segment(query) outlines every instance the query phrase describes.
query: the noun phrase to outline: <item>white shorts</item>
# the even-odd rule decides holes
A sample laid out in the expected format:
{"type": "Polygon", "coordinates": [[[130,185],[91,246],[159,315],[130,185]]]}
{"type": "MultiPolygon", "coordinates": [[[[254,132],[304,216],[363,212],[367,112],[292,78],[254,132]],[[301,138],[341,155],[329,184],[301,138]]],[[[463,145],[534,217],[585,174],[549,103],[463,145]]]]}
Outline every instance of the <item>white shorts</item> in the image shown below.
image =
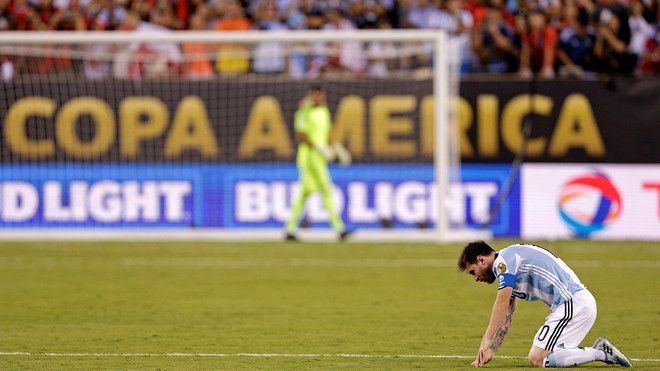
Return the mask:
{"type": "Polygon", "coordinates": [[[596,302],[593,296],[586,288],[575,293],[572,299],[556,307],[545,319],[545,323],[537,332],[532,343],[538,347],[552,352],[558,346],[569,349],[577,348],[590,330],[596,320],[597,312],[596,302]]]}

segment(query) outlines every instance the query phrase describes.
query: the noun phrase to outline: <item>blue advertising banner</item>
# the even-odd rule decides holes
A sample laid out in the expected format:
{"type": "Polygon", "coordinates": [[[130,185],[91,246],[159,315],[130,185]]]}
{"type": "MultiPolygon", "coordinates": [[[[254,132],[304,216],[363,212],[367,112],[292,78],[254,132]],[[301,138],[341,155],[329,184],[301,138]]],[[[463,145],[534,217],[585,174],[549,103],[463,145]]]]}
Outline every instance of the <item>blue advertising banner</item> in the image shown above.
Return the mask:
{"type": "MultiPolygon", "coordinates": [[[[347,225],[358,228],[431,228],[437,212],[433,182],[433,169],[431,165],[408,164],[360,165],[344,168],[337,166],[331,167],[331,173],[335,187],[335,203],[347,225]]],[[[288,206],[298,193],[297,172],[294,166],[284,165],[251,165],[247,167],[229,167],[224,173],[223,225],[229,227],[281,227],[288,217],[289,210],[288,206]]],[[[481,226],[488,221],[490,209],[509,174],[509,165],[464,165],[462,169],[462,183],[450,186],[450,195],[447,201],[450,221],[457,225],[481,226]]],[[[518,236],[520,229],[520,186],[516,181],[508,198],[501,207],[498,215],[491,225],[492,232],[499,236],[518,236]]],[[[308,199],[306,219],[312,226],[327,224],[327,217],[318,194],[308,199]]]]}
{"type": "MultiPolygon", "coordinates": [[[[294,164],[191,164],[105,165],[37,165],[3,166],[0,175],[0,227],[165,227],[280,228],[288,217],[290,203],[298,193],[297,170],[294,164]]],[[[335,203],[347,225],[354,228],[432,228],[437,210],[432,164],[388,164],[374,165],[358,164],[348,167],[331,166],[331,173],[335,187],[335,203]]],[[[509,165],[468,165],[461,167],[462,183],[451,185],[447,204],[451,223],[459,225],[478,226],[488,222],[490,210],[509,173],[509,165]]],[[[520,236],[520,186],[517,181],[489,227],[496,236],[520,236]]],[[[327,225],[327,215],[317,194],[308,199],[305,220],[312,226],[327,225]]]]}
{"type": "Polygon", "coordinates": [[[203,221],[203,194],[201,173],[192,167],[186,168],[175,166],[75,165],[40,165],[2,166],[0,173],[0,227],[146,227],[189,226],[203,221]]]}

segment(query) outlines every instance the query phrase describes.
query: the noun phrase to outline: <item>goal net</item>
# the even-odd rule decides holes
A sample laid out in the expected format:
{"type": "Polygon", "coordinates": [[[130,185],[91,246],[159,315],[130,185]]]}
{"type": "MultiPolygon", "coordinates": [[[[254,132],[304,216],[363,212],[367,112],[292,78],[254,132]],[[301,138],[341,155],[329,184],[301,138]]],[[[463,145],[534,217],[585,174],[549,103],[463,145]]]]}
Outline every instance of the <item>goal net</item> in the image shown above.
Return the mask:
{"type": "MultiPolygon", "coordinates": [[[[303,32],[174,32],[0,33],[0,111],[2,115],[0,190],[0,228],[5,232],[28,226],[40,232],[56,229],[67,236],[67,230],[97,231],[126,236],[140,232],[173,233],[184,237],[206,232],[242,238],[281,237],[291,201],[299,191],[293,114],[311,86],[321,86],[325,90],[333,121],[331,141],[341,143],[352,156],[351,166],[330,165],[336,207],[356,240],[430,240],[441,241],[484,237],[469,224],[466,199],[462,190],[456,116],[452,108],[458,96],[458,61],[460,40],[450,40],[439,31],[303,32]]],[[[311,231],[324,231],[328,217],[318,196],[309,200],[301,225],[311,231]]]]}

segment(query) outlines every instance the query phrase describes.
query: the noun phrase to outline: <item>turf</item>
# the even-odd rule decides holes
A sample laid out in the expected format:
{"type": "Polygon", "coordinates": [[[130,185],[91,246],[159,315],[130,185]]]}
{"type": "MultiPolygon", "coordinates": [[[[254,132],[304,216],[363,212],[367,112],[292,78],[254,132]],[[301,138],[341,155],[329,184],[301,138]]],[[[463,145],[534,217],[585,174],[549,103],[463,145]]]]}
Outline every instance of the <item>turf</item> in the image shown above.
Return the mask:
{"type": "MultiPolygon", "coordinates": [[[[460,245],[229,243],[174,242],[162,243],[36,242],[32,243],[0,243],[0,353],[0,368],[95,369],[155,368],[160,369],[316,369],[347,368],[354,369],[469,368],[470,359],[460,358],[399,357],[403,355],[469,356],[475,354],[496,292],[493,286],[474,283],[467,275],[458,273],[454,265],[460,245]],[[226,354],[230,356],[165,356],[169,353],[226,354]],[[265,354],[300,354],[309,356],[236,356],[240,353],[265,354]],[[373,357],[340,357],[336,354],[369,355],[373,357]],[[30,353],[11,355],[7,352],[30,353]]],[[[543,243],[570,264],[598,300],[599,319],[583,343],[590,344],[600,335],[606,335],[631,358],[642,359],[634,362],[636,368],[660,368],[660,306],[660,246],[656,243],[570,241],[543,243]]],[[[543,303],[521,303],[514,317],[513,327],[498,354],[516,358],[496,358],[488,366],[492,368],[527,368],[526,356],[533,336],[548,312],[543,303]]],[[[497,241],[494,246],[501,248],[511,241],[497,241]]],[[[591,367],[610,367],[595,363],[591,367]]]]}

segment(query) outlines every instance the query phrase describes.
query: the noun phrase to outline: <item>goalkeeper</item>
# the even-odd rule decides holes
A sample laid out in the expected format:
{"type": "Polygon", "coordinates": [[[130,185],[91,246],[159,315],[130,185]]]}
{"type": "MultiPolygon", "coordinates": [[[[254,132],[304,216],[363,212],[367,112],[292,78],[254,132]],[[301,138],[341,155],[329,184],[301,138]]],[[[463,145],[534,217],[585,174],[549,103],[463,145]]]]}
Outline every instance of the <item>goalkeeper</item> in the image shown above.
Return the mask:
{"type": "Polygon", "coordinates": [[[344,165],[350,163],[350,155],[342,145],[335,145],[333,150],[329,145],[329,137],[331,125],[331,116],[326,103],[326,93],[320,86],[313,86],[306,97],[302,100],[298,109],[294,115],[294,127],[298,143],[297,164],[301,186],[301,191],[298,197],[292,204],[290,217],[286,225],[286,240],[296,240],[295,234],[306,199],[314,192],[318,191],[322,193],[324,206],[328,213],[331,225],[339,234],[340,240],[344,240],[348,235],[343,222],[334,207],[332,197],[332,183],[328,169],[328,162],[333,161],[337,156],[344,165]]]}

